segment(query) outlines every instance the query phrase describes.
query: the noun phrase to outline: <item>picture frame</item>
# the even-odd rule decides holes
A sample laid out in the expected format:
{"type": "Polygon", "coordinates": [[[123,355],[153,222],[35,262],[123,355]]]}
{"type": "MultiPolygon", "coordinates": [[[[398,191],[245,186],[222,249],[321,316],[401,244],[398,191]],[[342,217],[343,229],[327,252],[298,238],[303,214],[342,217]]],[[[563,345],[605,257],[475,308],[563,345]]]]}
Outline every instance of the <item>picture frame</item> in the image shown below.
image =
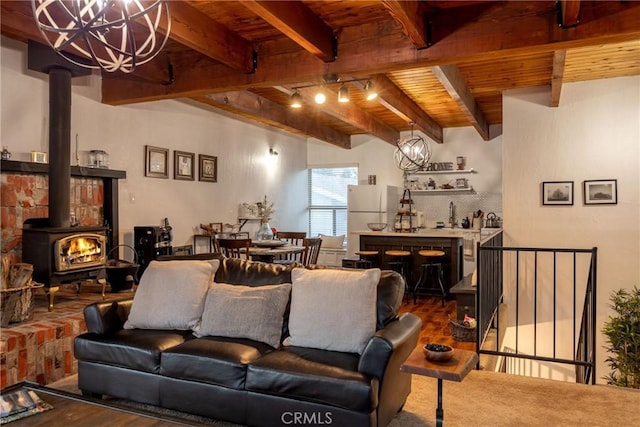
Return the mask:
{"type": "Polygon", "coordinates": [[[48,153],[45,152],[31,151],[31,161],[35,163],[44,163],[44,164],[48,163],[48,153]]]}
{"type": "Polygon", "coordinates": [[[203,154],[199,154],[199,181],[212,182],[217,182],[217,157],[203,154]]]}
{"type": "Polygon", "coordinates": [[[149,145],[145,145],[145,177],[168,179],[168,162],[169,150],[165,148],[151,146],[149,145]]]}
{"type": "Polygon", "coordinates": [[[216,234],[222,233],[223,229],[223,223],[221,222],[217,222],[219,223],[210,223],[211,228],[215,235],[216,234]]]}
{"type": "Polygon", "coordinates": [[[564,205],[569,206],[573,205],[574,195],[574,181],[552,181],[548,182],[542,182],[542,205],[564,205]]]}
{"type": "Polygon", "coordinates": [[[606,180],[585,180],[583,183],[583,201],[585,205],[617,204],[617,179],[608,179],[606,180]]]}
{"type": "Polygon", "coordinates": [[[174,153],[174,179],[179,180],[183,180],[194,181],[195,177],[195,173],[194,169],[195,165],[195,153],[188,152],[175,150],[174,153]]]}

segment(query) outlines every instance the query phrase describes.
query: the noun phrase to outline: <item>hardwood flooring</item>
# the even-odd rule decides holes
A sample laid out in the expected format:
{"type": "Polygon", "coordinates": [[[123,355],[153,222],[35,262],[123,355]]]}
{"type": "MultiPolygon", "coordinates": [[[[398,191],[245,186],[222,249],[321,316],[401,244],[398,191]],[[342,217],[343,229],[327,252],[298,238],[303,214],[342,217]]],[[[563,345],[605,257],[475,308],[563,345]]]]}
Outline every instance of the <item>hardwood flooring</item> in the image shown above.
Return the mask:
{"type": "Polygon", "coordinates": [[[456,341],[451,334],[449,323],[449,317],[455,320],[456,314],[456,300],[451,300],[446,302],[443,308],[440,298],[420,297],[414,305],[412,298],[404,300],[399,313],[409,312],[414,314],[422,319],[423,324],[419,339],[419,343],[425,344],[435,342],[449,345],[456,348],[475,351],[475,342],[468,342],[456,341]]]}

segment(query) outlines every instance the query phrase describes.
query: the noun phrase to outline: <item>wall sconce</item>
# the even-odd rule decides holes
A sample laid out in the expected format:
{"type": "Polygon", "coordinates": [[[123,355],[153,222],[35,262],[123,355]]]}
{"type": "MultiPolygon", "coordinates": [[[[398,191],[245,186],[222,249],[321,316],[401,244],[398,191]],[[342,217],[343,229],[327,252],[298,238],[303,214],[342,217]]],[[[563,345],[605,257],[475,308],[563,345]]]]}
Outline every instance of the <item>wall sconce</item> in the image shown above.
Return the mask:
{"type": "Polygon", "coordinates": [[[274,157],[277,156],[278,156],[279,153],[272,148],[269,148],[269,154],[274,157]]]}

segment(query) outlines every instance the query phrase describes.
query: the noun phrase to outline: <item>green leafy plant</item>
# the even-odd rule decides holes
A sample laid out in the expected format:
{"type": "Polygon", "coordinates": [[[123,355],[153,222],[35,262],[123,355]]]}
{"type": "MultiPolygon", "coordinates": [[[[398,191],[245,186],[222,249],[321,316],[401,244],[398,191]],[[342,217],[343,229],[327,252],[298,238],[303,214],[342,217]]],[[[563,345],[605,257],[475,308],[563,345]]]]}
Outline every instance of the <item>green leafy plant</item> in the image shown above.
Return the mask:
{"type": "Polygon", "coordinates": [[[640,289],[636,286],[631,290],[621,289],[611,295],[611,308],[618,314],[614,317],[610,316],[608,321],[604,325],[602,332],[607,338],[607,343],[605,347],[610,354],[606,361],[612,371],[605,378],[609,384],[638,389],[640,388],[640,289]]]}

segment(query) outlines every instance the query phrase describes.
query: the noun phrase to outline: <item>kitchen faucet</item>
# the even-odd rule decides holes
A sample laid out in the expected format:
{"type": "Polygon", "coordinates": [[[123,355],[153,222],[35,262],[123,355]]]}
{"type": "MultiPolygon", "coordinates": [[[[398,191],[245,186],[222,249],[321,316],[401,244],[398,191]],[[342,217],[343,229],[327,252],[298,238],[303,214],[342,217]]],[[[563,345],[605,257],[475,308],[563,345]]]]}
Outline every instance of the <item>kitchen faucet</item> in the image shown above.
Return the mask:
{"type": "Polygon", "coordinates": [[[449,208],[449,223],[452,229],[457,225],[456,216],[456,208],[453,202],[454,201],[450,201],[449,208]]]}

